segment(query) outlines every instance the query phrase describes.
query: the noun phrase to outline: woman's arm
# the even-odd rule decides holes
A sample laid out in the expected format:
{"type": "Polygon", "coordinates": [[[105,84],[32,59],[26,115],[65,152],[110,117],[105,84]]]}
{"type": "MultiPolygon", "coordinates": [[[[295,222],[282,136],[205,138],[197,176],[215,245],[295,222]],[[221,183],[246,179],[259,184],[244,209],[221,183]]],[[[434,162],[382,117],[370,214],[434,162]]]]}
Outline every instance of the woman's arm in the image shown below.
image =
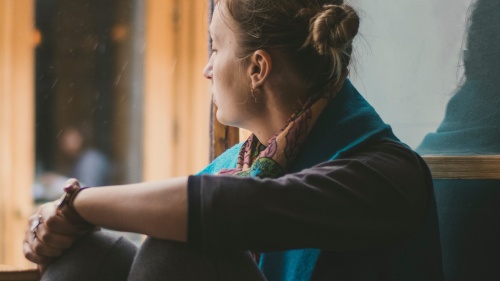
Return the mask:
{"type": "MultiPolygon", "coordinates": [[[[32,262],[36,263],[42,271],[53,259],[58,257],[80,237],[91,230],[95,229],[95,225],[111,229],[141,233],[154,237],[171,240],[186,241],[187,223],[187,178],[176,178],[168,180],[135,184],[84,189],[79,192],[75,198],[72,205],[78,214],[91,224],[84,222],[77,216],[71,215],[58,208],[59,202],[55,201],[42,205],[30,219],[24,240],[23,251],[26,258],[32,262]]],[[[65,183],[68,188],[76,184],[74,178],[65,183]]]]}
{"type": "Polygon", "coordinates": [[[187,177],[166,180],[125,185],[85,189],[78,194],[73,203],[76,210],[83,218],[93,224],[115,230],[140,233],[157,238],[186,242],[187,238],[187,177]]]}
{"type": "Polygon", "coordinates": [[[342,159],[329,161],[310,168],[275,179],[244,178],[229,176],[215,176],[207,175],[190,177],[188,189],[189,211],[188,244],[205,249],[231,249],[271,251],[299,248],[317,248],[335,250],[362,250],[383,248],[405,241],[416,234],[422,227],[429,209],[432,184],[429,173],[423,161],[409,149],[400,144],[392,142],[383,142],[362,149],[342,159]]]}

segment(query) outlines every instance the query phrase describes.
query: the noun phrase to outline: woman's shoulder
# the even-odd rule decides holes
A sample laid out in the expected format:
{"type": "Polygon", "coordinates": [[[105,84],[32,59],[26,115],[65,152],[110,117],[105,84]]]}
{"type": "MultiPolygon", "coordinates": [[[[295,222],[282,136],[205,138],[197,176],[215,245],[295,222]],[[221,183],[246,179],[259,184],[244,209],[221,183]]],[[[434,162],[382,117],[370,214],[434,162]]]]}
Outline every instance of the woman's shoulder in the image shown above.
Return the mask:
{"type": "Polygon", "coordinates": [[[409,147],[403,143],[391,140],[383,140],[375,142],[369,143],[339,158],[327,161],[299,172],[305,174],[312,178],[317,174],[321,174],[331,178],[333,183],[339,183],[343,186],[351,190],[356,190],[356,192],[370,192],[374,191],[383,192],[390,190],[397,190],[403,195],[402,200],[412,198],[419,202],[429,202],[433,184],[431,175],[427,165],[421,157],[409,147]]]}
{"type": "Polygon", "coordinates": [[[361,147],[350,154],[346,155],[346,158],[356,158],[368,162],[380,163],[380,165],[386,165],[389,163],[399,163],[403,167],[412,167],[427,168],[427,165],[420,155],[404,143],[398,141],[385,139],[368,144],[361,147]]]}
{"type": "Polygon", "coordinates": [[[390,140],[385,139],[366,143],[352,150],[338,158],[328,160],[305,169],[305,170],[319,168],[327,173],[342,174],[351,174],[356,177],[361,176],[367,178],[373,177],[378,178],[383,178],[392,183],[406,184],[410,181],[418,182],[420,184],[429,185],[431,175],[427,165],[420,155],[405,144],[398,141],[390,140]]]}
{"type": "MultiPolygon", "coordinates": [[[[405,144],[394,140],[381,140],[363,146],[342,158],[338,159],[339,164],[347,162],[356,162],[360,165],[350,165],[351,167],[362,166],[366,169],[370,170],[375,174],[384,177],[394,183],[407,184],[409,181],[418,182],[419,184],[430,185],[432,178],[428,167],[426,163],[418,153],[405,144]]],[[[338,160],[333,160],[328,164],[331,165],[338,160]]]]}

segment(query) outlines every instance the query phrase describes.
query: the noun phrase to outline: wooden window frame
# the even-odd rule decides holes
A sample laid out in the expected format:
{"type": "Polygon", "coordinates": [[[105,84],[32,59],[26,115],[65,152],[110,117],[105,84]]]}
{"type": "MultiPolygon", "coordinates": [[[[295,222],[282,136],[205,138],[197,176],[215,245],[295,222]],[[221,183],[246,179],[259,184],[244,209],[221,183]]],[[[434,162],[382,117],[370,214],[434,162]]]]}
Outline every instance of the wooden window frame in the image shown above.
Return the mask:
{"type": "Polygon", "coordinates": [[[500,155],[472,155],[470,156],[425,156],[423,157],[430,169],[434,179],[500,179],[500,155]]]}
{"type": "MultiPolygon", "coordinates": [[[[210,161],[212,161],[226,150],[236,144],[240,141],[240,131],[238,128],[224,125],[219,122],[216,117],[216,105],[212,102],[210,113],[210,141],[211,139],[210,148],[210,156],[209,154],[210,161]]],[[[209,0],[208,19],[208,26],[210,23],[214,7],[214,0],[209,0]]],[[[208,52],[211,56],[211,38],[208,38],[208,52]]]]}
{"type": "Polygon", "coordinates": [[[34,0],[16,0],[14,1],[0,1],[0,153],[1,157],[0,162],[0,264],[7,264],[17,266],[23,266],[29,264],[22,254],[22,245],[27,221],[32,212],[32,189],[34,170],[34,78],[33,72],[34,58],[34,50],[37,34],[33,28],[34,0]]]}

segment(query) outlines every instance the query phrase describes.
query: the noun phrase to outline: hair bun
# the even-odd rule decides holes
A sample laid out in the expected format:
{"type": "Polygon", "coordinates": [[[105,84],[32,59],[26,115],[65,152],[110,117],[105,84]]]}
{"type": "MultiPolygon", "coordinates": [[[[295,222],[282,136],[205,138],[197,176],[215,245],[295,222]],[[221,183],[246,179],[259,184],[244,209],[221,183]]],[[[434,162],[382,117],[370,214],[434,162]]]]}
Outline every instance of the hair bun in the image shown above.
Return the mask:
{"type": "Polygon", "coordinates": [[[323,10],[319,11],[310,21],[310,34],[306,44],[312,44],[320,55],[324,55],[331,54],[332,50],[344,50],[354,38],[358,32],[360,20],[354,9],[348,5],[343,4],[337,5],[328,4],[323,6],[323,10]]]}

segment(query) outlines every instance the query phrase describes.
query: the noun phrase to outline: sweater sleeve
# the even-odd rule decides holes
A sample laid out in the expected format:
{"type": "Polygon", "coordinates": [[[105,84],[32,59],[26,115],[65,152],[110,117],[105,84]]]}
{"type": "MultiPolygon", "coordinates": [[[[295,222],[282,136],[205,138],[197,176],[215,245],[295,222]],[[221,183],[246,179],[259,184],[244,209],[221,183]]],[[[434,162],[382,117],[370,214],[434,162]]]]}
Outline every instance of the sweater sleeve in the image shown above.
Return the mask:
{"type": "Polygon", "coordinates": [[[421,158],[411,150],[397,143],[387,141],[363,149],[342,159],[329,161],[299,172],[286,175],[276,179],[208,175],[192,176],[188,178],[188,241],[192,246],[204,249],[221,249],[271,251],[299,248],[317,248],[333,250],[353,250],[374,249],[387,246],[407,239],[417,232],[422,225],[429,205],[429,197],[432,185],[427,167],[421,158]]]}

